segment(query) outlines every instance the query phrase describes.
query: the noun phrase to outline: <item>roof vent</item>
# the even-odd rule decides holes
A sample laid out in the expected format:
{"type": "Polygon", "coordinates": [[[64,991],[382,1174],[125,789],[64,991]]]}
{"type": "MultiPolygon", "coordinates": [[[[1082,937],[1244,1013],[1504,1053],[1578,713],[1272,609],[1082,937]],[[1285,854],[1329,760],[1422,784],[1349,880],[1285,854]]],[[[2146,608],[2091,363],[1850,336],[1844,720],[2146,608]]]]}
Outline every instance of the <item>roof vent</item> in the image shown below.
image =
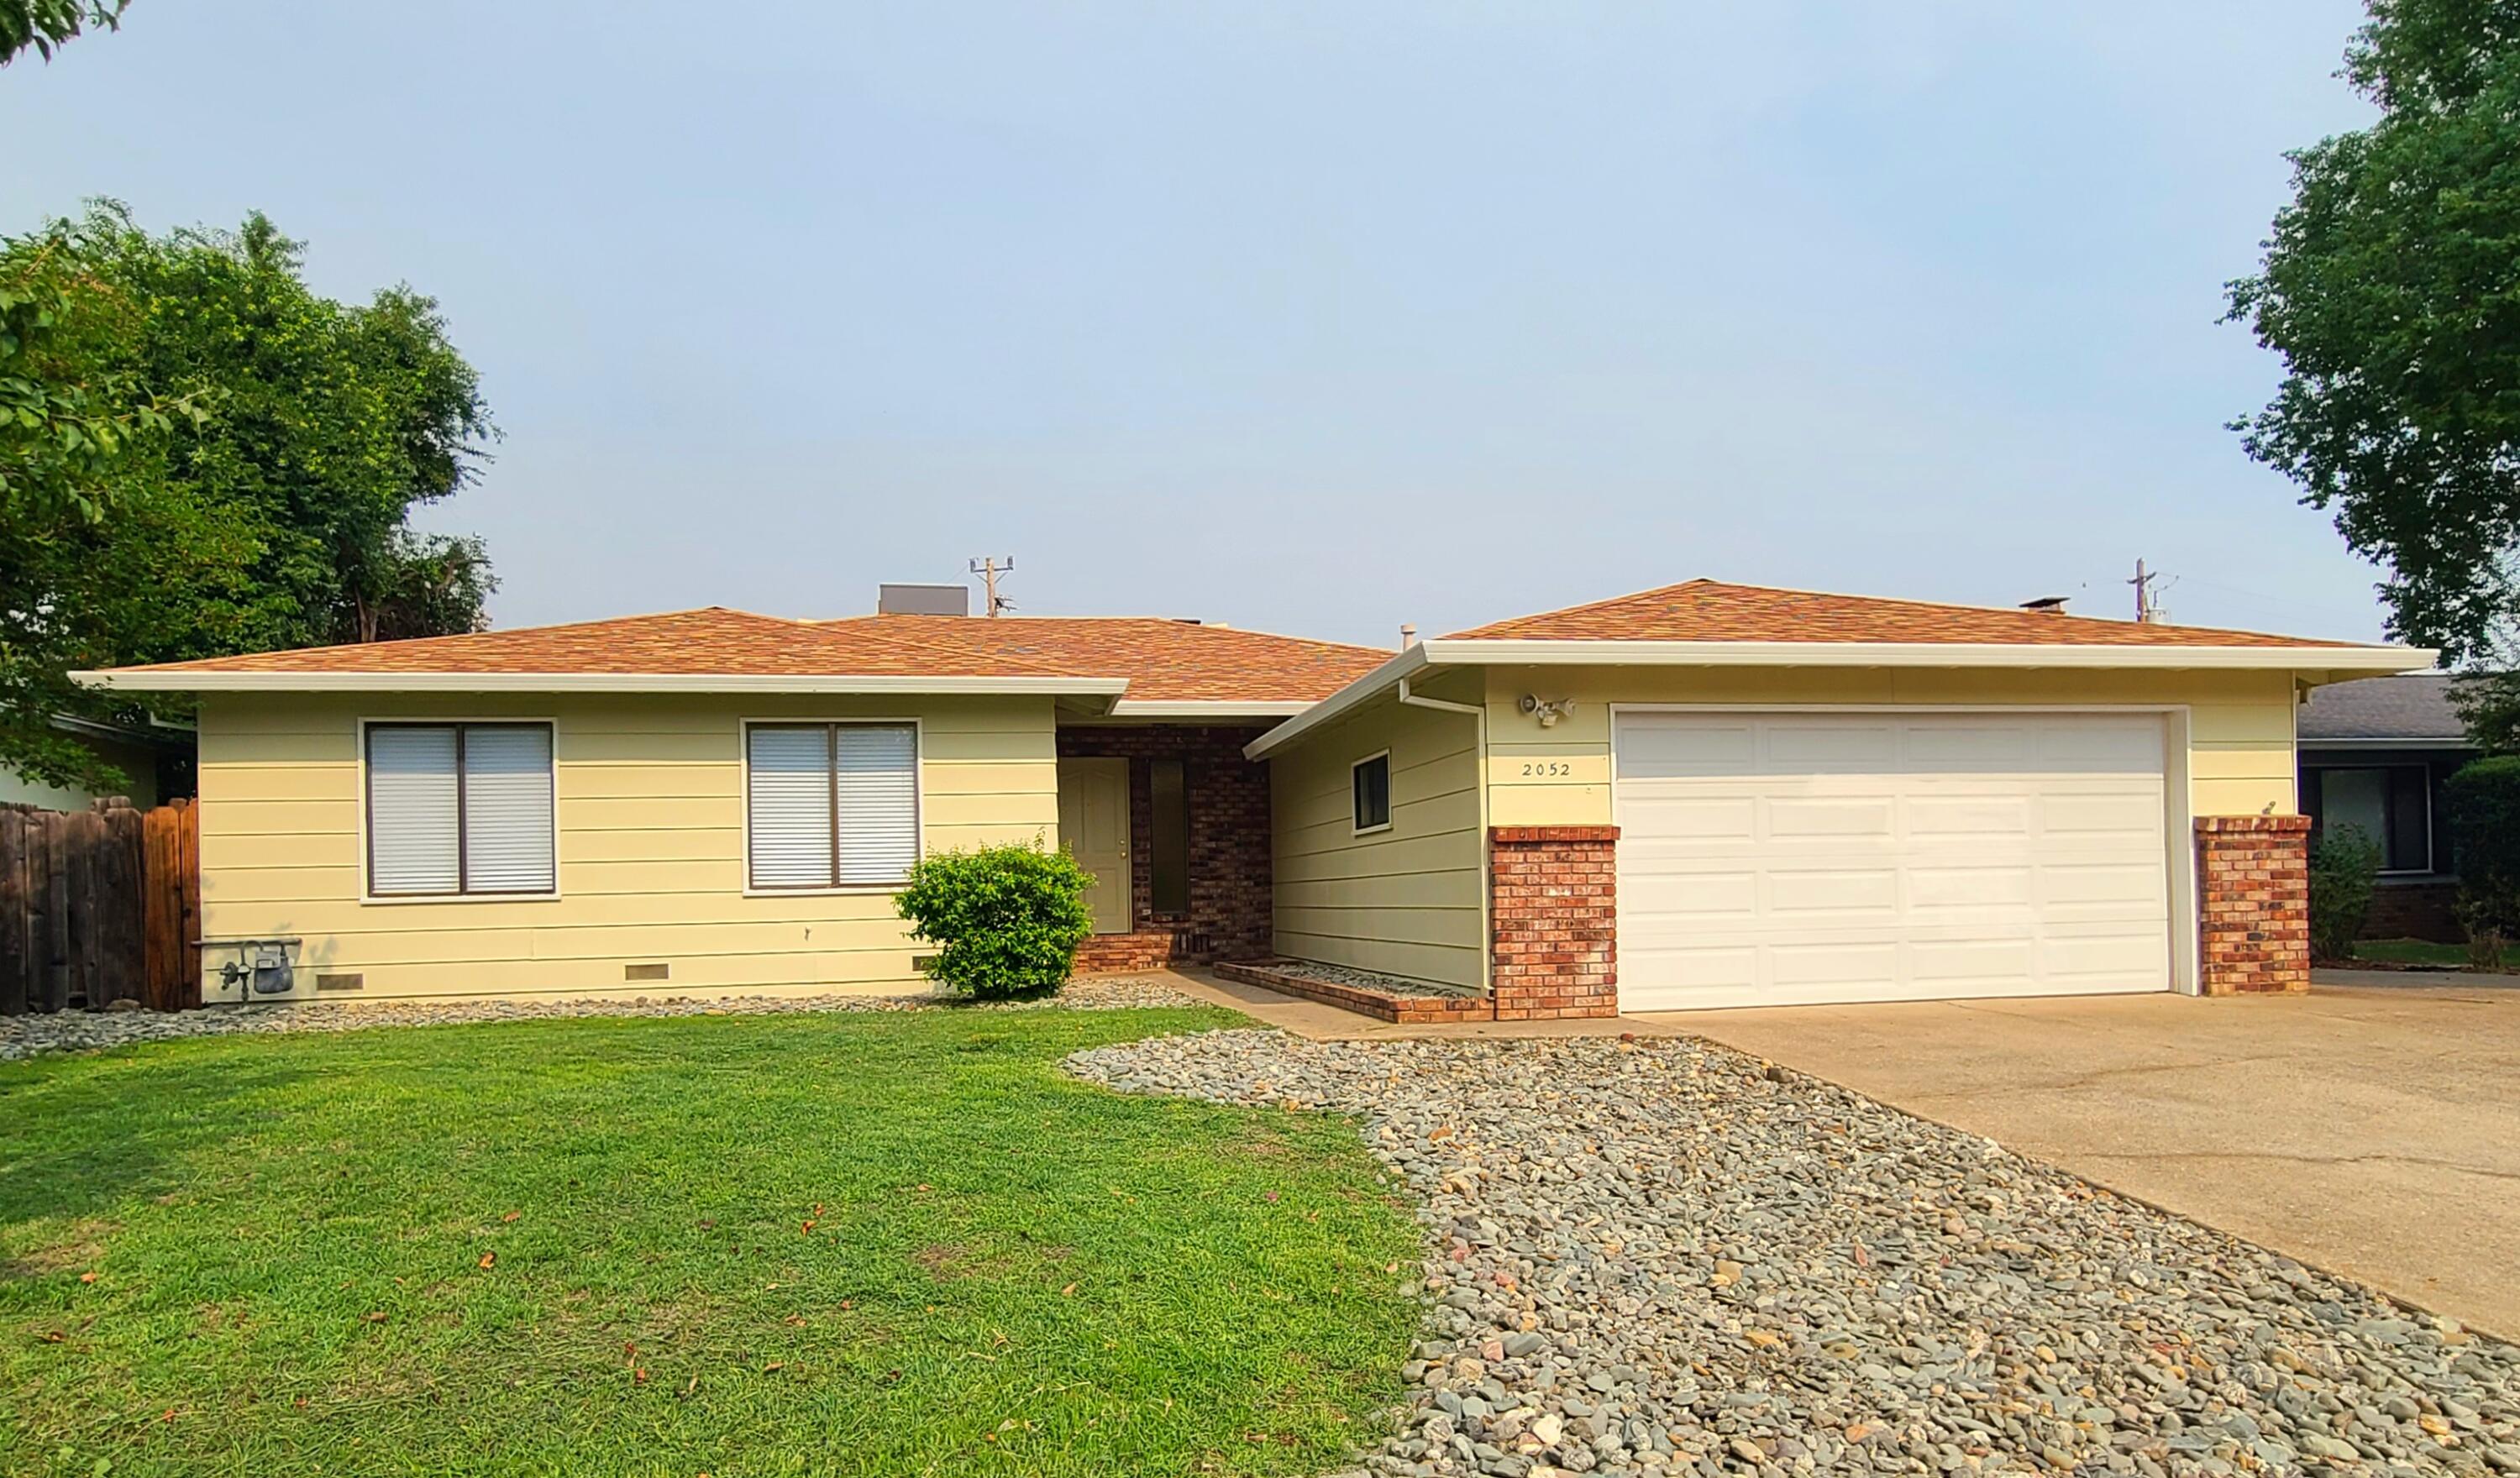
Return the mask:
{"type": "Polygon", "coordinates": [[[913,584],[881,583],[878,592],[878,614],[904,614],[968,616],[969,590],[964,584],[913,584]]]}
{"type": "Polygon", "coordinates": [[[2020,608],[2033,613],[2045,615],[2063,615],[2069,598],[2062,596],[2047,596],[2021,603],[2020,608]]]}

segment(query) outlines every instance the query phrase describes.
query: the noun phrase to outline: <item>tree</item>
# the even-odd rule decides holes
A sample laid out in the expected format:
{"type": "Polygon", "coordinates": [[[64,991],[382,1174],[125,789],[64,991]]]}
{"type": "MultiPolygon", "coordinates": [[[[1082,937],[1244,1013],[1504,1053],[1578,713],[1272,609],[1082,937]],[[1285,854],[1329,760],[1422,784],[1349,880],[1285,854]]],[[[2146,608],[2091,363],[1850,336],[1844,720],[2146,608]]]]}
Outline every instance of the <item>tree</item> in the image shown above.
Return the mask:
{"type": "Polygon", "coordinates": [[[2308,505],[2331,512],[2351,549],[2383,563],[2392,633],[2441,649],[2456,663],[2505,658],[2520,608],[2520,0],[2370,0],[2369,20],[2347,51],[2345,77],[2384,112],[2372,127],[2327,139],[2292,155],[2294,199],[2276,217],[2259,274],[2228,285],[2229,312],[2283,357],[2286,374],[2269,406],[2236,424],[2250,456],[2293,478],[2308,505]]]}
{"type": "Polygon", "coordinates": [[[495,579],[478,540],[414,532],[410,512],[473,483],[495,433],[473,371],[452,345],[432,300],[400,287],[352,306],[313,293],[300,275],[300,248],[257,214],[236,232],[147,233],[110,202],[29,237],[0,241],[0,286],[24,281],[62,284],[61,312],[0,366],[0,393],[66,410],[18,433],[0,425],[0,763],[58,784],[113,784],[84,750],[53,732],[55,713],[132,717],[66,679],[76,668],[480,629],[495,579]],[[64,424],[87,436],[78,457],[55,457],[64,424]]]}
{"type": "Polygon", "coordinates": [[[128,0],[0,0],[0,66],[4,66],[31,46],[49,63],[56,48],[80,35],[85,28],[117,29],[128,0]]]}

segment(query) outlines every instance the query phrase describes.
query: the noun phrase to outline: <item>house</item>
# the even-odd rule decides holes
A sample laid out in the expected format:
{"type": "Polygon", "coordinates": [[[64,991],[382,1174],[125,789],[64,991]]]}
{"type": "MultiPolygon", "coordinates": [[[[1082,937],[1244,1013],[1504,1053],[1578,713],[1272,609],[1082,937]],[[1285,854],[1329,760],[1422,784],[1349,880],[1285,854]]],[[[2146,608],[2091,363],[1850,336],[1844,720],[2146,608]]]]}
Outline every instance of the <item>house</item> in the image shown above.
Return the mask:
{"type": "Polygon", "coordinates": [[[2292,737],[2299,694],[2332,681],[2431,666],[2431,652],[2272,636],[1695,582],[1493,624],[1386,651],[1167,620],[878,614],[795,621],[720,609],[122,669],[83,676],[112,690],[198,694],[206,999],[240,999],[221,963],[289,960],[262,982],[294,997],[903,989],[922,951],[893,914],[891,891],[922,851],[1008,840],[1068,845],[1101,879],[1085,968],[1285,956],[1475,992],[1505,1018],[1723,1005],[2093,992],[2295,988],[2306,980],[2305,837],[2292,737]]]}
{"type": "Polygon", "coordinates": [[[2451,677],[2440,674],[2409,674],[2340,683],[2313,691],[2298,715],[2301,809],[2313,820],[2314,836],[2331,825],[2356,825],[2381,847],[2381,871],[2365,936],[2457,943],[2464,939],[2455,915],[2456,879],[2448,825],[2442,804],[2442,782],[2477,755],[2452,697],[2451,677]]]}
{"type": "Polygon", "coordinates": [[[194,736],[190,730],[169,723],[111,724],[69,715],[56,715],[51,724],[122,773],[127,784],[111,792],[56,785],[0,766],[0,803],[31,806],[44,809],[81,811],[108,794],[119,794],[144,809],[193,793],[194,736]]]}

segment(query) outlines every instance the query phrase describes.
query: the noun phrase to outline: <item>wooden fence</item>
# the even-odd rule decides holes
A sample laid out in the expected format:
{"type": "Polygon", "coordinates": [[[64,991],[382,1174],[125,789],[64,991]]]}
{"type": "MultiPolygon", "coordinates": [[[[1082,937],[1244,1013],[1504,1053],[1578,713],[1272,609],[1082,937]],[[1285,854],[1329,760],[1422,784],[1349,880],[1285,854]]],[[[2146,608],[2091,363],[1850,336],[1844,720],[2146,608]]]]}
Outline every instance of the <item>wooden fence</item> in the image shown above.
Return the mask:
{"type": "Polygon", "coordinates": [[[198,809],[188,800],[143,812],[119,801],[100,801],[87,813],[0,806],[0,1014],[104,1008],[120,1000],[166,1011],[201,1006],[198,809]]]}

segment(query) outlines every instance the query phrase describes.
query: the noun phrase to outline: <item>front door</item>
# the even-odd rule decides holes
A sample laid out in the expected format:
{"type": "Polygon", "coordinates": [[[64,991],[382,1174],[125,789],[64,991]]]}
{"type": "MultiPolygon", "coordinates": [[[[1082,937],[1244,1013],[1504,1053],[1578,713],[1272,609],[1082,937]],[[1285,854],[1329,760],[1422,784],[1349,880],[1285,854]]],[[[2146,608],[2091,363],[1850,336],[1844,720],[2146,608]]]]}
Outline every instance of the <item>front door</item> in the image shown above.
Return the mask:
{"type": "Polygon", "coordinates": [[[1129,761],[1124,758],[1062,758],[1058,762],[1058,821],[1061,843],[1097,880],[1088,894],[1096,933],[1123,933],[1131,931],[1132,875],[1129,837],[1129,761]]]}

